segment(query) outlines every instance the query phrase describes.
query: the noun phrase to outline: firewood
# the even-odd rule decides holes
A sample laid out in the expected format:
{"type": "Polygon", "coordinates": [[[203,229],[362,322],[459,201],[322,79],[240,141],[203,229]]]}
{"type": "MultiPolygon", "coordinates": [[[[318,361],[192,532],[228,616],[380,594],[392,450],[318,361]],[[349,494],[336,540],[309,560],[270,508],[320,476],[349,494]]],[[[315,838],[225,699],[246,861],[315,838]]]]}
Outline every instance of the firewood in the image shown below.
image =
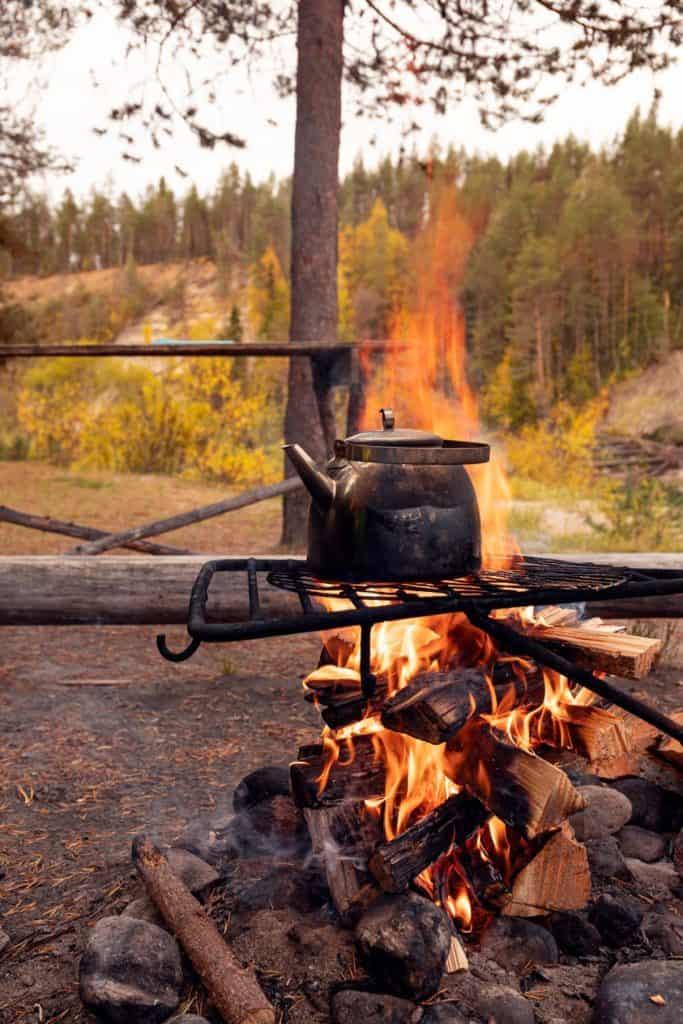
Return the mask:
{"type": "Polygon", "coordinates": [[[315,807],[332,806],[345,800],[363,799],[381,796],[384,792],[385,770],[383,762],[378,759],[371,736],[354,736],[352,749],[344,742],[337,758],[328,772],[327,767],[331,755],[328,747],[322,744],[311,745],[300,748],[298,760],[290,766],[290,775],[293,798],[298,807],[315,807]]]}
{"type": "Polygon", "coordinates": [[[381,825],[378,818],[368,813],[363,803],[347,801],[332,807],[305,808],[303,812],[308,827],[314,854],[322,864],[333,904],[344,924],[350,924],[379,894],[379,890],[368,871],[368,854],[381,838],[381,825]]]}
{"type": "Polygon", "coordinates": [[[435,861],[453,845],[459,846],[482,825],[489,815],[480,801],[464,794],[457,794],[449,798],[442,804],[396,838],[377,847],[369,862],[370,870],[384,891],[399,892],[407,889],[412,880],[435,861]]]}
{"type": "MultiPolygon", "coordinates": [[[[653,748],[653,752],[662,759],[680,770],[683,770],[683,744],[672,738],[668,737],[664,737],[660,743],[653,748]]],[[[683,709],[673,713],[671,717],[679,723],[683,723],[683,709]]]]}
{"type": "Polygon", "coordinates": [[[507,824],[523,831],[529,839],[559,825],[572,813],[582,808],[584,802],[563,771],[537,756],[511,744],[499,733],[478,718],[469,721],[449,743],[444,767],[454,782],[463,785],[491,811],[507,824]]]}
{"type": "Polygon", "coordinates": [[[585,847],[576,841],[570,827],[565,823],[558,831],[554,832],[536,855],[515,877],[512,887],[512,899],[502,910],[502,914],[518,917],[533,917],[554,911],[583,909],[590,897],[591,887],[590,871],[585,847]]]}
{"type": "Polygon", "coordinates": [[[453,973],[462,970],[468,970],[468,959],[465,951],[458,937],[453,935],[451,939],[451,944],[445,967],[445,973],[453,973]]]}
{"type": "Polygon", "coordinates": [[[382,709],[381,716],[382,725],[390,730],[406,734],[433,744],[439,744],[445,742],[462,727],[473,712],[488,713],[492,707],[491,688],[482,672],[472,669],[458,669],[443,673],[428,673],[417,676],[414,680],[387,700],[382,709]]]}
{"type": "Polygon", "coordinates": [[[145,883],[148,893],[170,929],[185,951],[202,981],[214,1007],[227,1024],[275,1024],[275,1012],[259,985],[254,972],[243,967],[234,956],[213,922],[199,903],[171,869],[169,863],[149,837],[139,835],[133,842],[132,858],[136,868],[145,883]]]}
{"type": "Polygon", "coordinates": [[[606,709],[592,705],[579,710],[579,706],[573,706],[569,712],[572,741],[576,750],[589,761],[590,771],[604,778],[616,778],[629,774],[637,774],[644,752],[662,735],[655,727],[639,719],[620,708],[610,705],[606,709]]]}
{"type": "Polygon", "coordinates": [[[576,663],[591,670],[627,678],[640,679],[649,673],[662,647],[662,639],[637,636],[609,629],[561,626],[546,627],[541,625],[523,629],[526,634],[532,636],[576,663]]]}

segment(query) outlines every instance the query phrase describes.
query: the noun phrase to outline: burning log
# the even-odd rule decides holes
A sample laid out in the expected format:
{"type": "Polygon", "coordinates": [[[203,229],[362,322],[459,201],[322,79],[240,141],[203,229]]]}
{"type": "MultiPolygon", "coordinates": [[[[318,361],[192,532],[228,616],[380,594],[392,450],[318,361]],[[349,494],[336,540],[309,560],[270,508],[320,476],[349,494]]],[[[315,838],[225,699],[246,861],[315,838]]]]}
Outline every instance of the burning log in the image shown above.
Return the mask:
{"type": "Polygon", "coordinates": [[[512,899],[502,910],[502,914],[518,917],[532,917],[552,911],[583,909],[590,897],[591,879],[586,848],[575,840],[572,829],[565,823],[558,831],[554,832],[536,855],[515,877],[512,887],[512,899]]]}
{"type": "Polygon", "coordinates": [[[369,862],[370,871],[385,891],[400,892],[406,889],[415,877],[432,864],[453,845],[459,846],[481,826],[488,816],[486,809],[478,799],[457,793],[396,838],[377,847],[369,862]]]}
{"type": "Polygon", "coordinates": [[[133,842],[132,858],[136,868],[144,882],[151,898],[169,927],[184,949],[205,986],[211,1002],[227,1024],[275,1024],[275,1012],[261,989],[253,972],[242,967],[232,953],[216,927],[199,903],[171,869],[165,857],[147,836],[138,836],[133,842]]]}
{"type": "Polygon", "coordinates": [[[576,626],[554,626],[548,627],[539,625],[524,629],[525,634],[535,637],[577,664],[596,672],[601,672],[626,678],[640,679],[649,673],[662,647],[662,639],[637,636],[606,628],[601,629],[576,626]]]}
{"type": "MultiPolygon", "coordinates": [[[[678,769],[683,771],[683,744],[673,738],[665,737],[659,745],[654,748],[653,752],[659,757],[671,764],[678,769]]],[[[683,709],[673,713],[671,717],[676,721],[683,724],[683,709]]]]}
{"type": "Polygon", "coordinates": [[[507,824],[523,831],[527,838],[532,838],[559,825],[571,814],[583,807],[583,801],[564,772],[537,756],[511,744],[501,735],[481,720],[475,719],[467,723],[449,743],[445,761],[445,769],[454,782],[464,786],[494,814],[507,824]]]}
{"type": "Polygon", "coordinates": [[[393,731],[406,734],[433,744],[444,743],[461,728],[476,708],[477,713],[489,713],[492,708],[491,686],[482,672],[472,669],[457,669],[446,673],[430,673],[419,676],[391,697],[382,707],[381,722],[384,727],[393,731]]]}
{"type": "Polygon", "coordinates": [[[298,807],[307,808],[333,806],[345,800],[362,800],[384,794],[385,771],[383,763],[377,757],[372,737],[363,735],[354,738],[353,745],[348,755],[342,747],[338,758],[327,768],[332,755],[329,747],[322,744],[307,745],[299,749],[298,760],[290,766],[290,777],[293,798],[298,807]]]}
{"type": "Polygon", "coordinates": [[[378,817],[368,814],[362,802],[347,802],[335,806],[319,808],[305,808],[303,813],[309,830],[314,854],[322,864],[333,904],[343,922],[349,925],[380,894],[368,871],[368,854],[381,838],[381,827],[378,817]]]}

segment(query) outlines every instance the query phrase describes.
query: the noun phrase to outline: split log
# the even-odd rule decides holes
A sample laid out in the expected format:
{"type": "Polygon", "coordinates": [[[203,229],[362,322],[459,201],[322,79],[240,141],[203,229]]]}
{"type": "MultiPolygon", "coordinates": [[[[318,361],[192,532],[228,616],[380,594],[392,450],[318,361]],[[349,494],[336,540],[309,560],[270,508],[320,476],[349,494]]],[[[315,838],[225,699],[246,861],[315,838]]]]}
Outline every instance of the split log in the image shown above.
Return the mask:
{"type": "Polygon", "coordinates": [[[461,970],[469,970],[468,958],[462,944],[457,936],[452,936],[451,940],[451,944],[445,967],[445,973],[454,973],[461,970]]]}
{"type": "MultiPolygon", "coordinates": [[[[653,753],[678,769],[683,771],[683,744],[677,740],[669,737],[664,737],[660,743],[653,748],[653,753]]],[[[672,713],[671,717],[676,721],[683,724],[683,709],[672,713]]]]}
{"type": "Polygon", "coordinates": [[[586,849],[582,844],[577,842],[570,827],[566,823],[558,831],[554,832],[533,859],[517,874],[512,885],[512,899],[502,910],[502,914],[518,917],[533,917],[553,911],[578,910],[584,908],[591,895],[591,878],[586,849]]]}
{"type": "Polygon", "coordinates": [[[287,494],[303,486],[301,480],[294,476],[274,484],[250,489],[236,496],[163,519],[158,520],[119,532],[109,534],[95,541],[77,547],[69,554],[80,555],[96,555],[112,548],[119,547],[128,542],[162,534],[236,510],[275,497],[287,494]]]}
{"type": "Polygon", "coordinates": [[[464,794],[457,794],[449,798],[442,804],[396,838],[377,847],[369,862],[370,870],[385,892],[403,892],[417,876],[434,862],[452,846],[461,846],[486,820],[489,814],[481,801],[464,794]]]}
{"type": "Polygon", "coordinates": [[[314,854],[322,864],[333,904],[343,923],[349,925],[381,894],[368,870],[368,855],[381,838],[381,826],[379,818],[369,813],[362,802],[346,801],[335,806],[327,807],[305,808],[303,812],[308,827],[314,854]]]}
{"type": "Polygon", "coordinates": [[[604,778],[616,778],[629,774],[637,774],[643,754],[662,735],[656,727],[631,715],[619,707],[611,706],[604,708],[593,705],[584,706],[574,705],[563,709],[562,718],[567,724],[574,749],[589,761],[590,771],[604,778]]]}
{"type": "Polygon", "coordinates": [[[304,808],[333,806],[347,800],[361,800],[383,796],[385,788],[385,766],[377,756],[371,736],[362,735],[353,738],[352,746],[345,741],[340,745],[339,756],[330,764],[335,756],[333,748],[322,744],[308,745],[299,749],[298,758],[290,767],[290,779],[293,798],[297,806],[304,808]]]}
{"type": "Polygon", "coordinates": [[[479,718],[469,721],[449,743],[444,764],[449,777],[458,784],[464,786],[494,814],[507,824],[523,831],[527,838],[532,838],[559,825],[571,814],[583,807],[584,802],[564,772],[538,756],[513,745],[479,718]]]}
{"type": "Polygon", "coordinates": [[[637,636],[608,629],[561,626],[535,626],[522,631],[527,635],[534,637],[574,662],[592,671],[601,672],[625,678],[640,679],[650,672],[662,647],[662,639],[637,636]]]}
{"type": "Polygon", "coordinates": [[[137,836],[133,842],[133,861],[153,902],[185,951],[202,981],[213,1005],[227,1024],[275,1024],[275,1012],[259,985],[254,972],[243,967],[234,956],[213,922],[199,903],[171,869],[168,861],[147,836],[137,836]]]}
{"type": "Polygon", "coordinates": [[[444,743],[461,728],[473,712],[490,713],[493,702],[491,688],[483,672],[473,669],[456,669],[449,672],[422,674],[387,700],[381,711],[381,722],[385,728],[434,744],[444,743]]]}
{"type": "MultiPolygon", "coordinates": [[[[102,530],[52,518],[25,513],[7,506],[0,506],[0,521],[6,522],[42,532],[58,534],[92,541],[107,536],[108,532],[102,530]]],[[[185,549],[143,541],[131,541],[121,546],[150,555],[177,555],[190,554],[191,552],[185,549]]]]}

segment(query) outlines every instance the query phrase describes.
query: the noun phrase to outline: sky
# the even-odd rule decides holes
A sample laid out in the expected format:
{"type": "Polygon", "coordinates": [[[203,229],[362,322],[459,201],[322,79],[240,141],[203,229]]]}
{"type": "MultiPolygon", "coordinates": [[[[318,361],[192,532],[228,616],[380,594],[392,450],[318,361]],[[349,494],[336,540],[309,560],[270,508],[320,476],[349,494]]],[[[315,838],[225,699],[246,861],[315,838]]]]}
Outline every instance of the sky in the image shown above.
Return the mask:
{"type": "MultiPolygon", "coordinates": [[[[186,128],[178,127],[173,139],[158,150],[138,132],[137,155],[143,159],[137,164],[124,161],[121,154],[126,147],[113,135],[99,137],[93,129],[106,125],[108,111],[125,97],[122,82],[140,87],[154,69],[155,54],[125,56],[127,37],[110,16],[103,12],[76,33],[67,47],[46,59],[39,68],[30,69],[30,75],[48,88],[29,89],[37,122],[55,148],[76,160],[76,172],[66,176],[49,174],[31,183],[57,201],[67,186],[81,198],[94,187],[137,196],[162,176],[180,193],[193,181],[203,193],[211,190],[222,172],[233,160],[257,182],[272,174],[279,178],[289,175],[293,165],[295,100],[279,100],[270,83],[279,65],[294,60],[294,39],[285,42],[269,64],[262,61],[252,69],[242,67],[221,79],[215,126],[225,128],[245,138],[246,148],[218,147],[213,151],[201,149],[186,128]],[[178,165],[188,177],[173,169],[178,165]]],[[[445,148],[450,144],[483,154],[494,154],[504,159],[520,150],[548,146],[571,133],[597,148],[608,146],[623,129],[634,108],[649,109],[653,95],[653,77],[644,71],[609,89],[597,84],[564,88],[560,99],[550,108],[543,123],[537,126],[518,121],[492,132],[481,127],[474,102],[459,103],[441,117],[421,109],[422,132],[411,137],[419,152],[425,153],[434,138],[445,148]]],[[[396,120],[364,121],[355,117],[348,101],[344,109],[339,173],[348,171],[359,154],[370,167],[386,154],[396,156],[400,148],[403,128],[413,120],[413,110],[398,115],[396,120]]],[[[683,128],[683,63],[668,70],[656,80],[661,93],[659,112],[661,123],[683,128]]],[[[221,69],[213,52],[203,56],[201,71],[208,76],[221,69]]],[[[181,66],[171,65],[166,74],[171,88],[180,87],[183,77],[181,66]]],[[[29,81],[15,81],[16,100],[25,95],[29,81]]]]}

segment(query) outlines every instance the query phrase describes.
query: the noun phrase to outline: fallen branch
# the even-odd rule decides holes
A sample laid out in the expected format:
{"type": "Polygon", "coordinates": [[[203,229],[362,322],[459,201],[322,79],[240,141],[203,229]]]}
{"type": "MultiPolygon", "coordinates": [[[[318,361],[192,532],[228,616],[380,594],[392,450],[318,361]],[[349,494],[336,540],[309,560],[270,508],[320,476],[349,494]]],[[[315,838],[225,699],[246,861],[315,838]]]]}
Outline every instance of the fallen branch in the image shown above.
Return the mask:
{"type": "MultiPolygon", "coordinates": [[[[25,513],[7,506],[0,506],[0,521],[6,522],[43,532],[58,534],[91,541],[110,536],[107,531],[57,519],[25,513]]],[[[151,555],[178,555],[193,554],[189,550],[176,547],[156,544],[140,540],[124,543],[120,546],[151,555]]]]}
{"type": "Polygon", "coordinates": [[[115,547],[119,547],[129,542],[170,532],[188,525],[198,522],[275,497],[287,494],[303,486],[299,477],[293,476],[275,484],[250,489],[237,496],[204,506],[164,519],[152,522],[114,534],[110,534],[90,543],[76,547],[68,554],[78,554],[95,555],[115,547]]]}
{"type": "Polygon", "coordinates": [[[213,1005],[227,1024],[275,1024],[275,1012],[259,985],[254,973],[242,967],[232,953],[216,927],[199,903],[171,869],[169,863],[149,837],[139,836],[133,840],[132,856],[134,865],[144,882],[151,898],[167,924],[182,946],[202,981],[213,1005]]]}

